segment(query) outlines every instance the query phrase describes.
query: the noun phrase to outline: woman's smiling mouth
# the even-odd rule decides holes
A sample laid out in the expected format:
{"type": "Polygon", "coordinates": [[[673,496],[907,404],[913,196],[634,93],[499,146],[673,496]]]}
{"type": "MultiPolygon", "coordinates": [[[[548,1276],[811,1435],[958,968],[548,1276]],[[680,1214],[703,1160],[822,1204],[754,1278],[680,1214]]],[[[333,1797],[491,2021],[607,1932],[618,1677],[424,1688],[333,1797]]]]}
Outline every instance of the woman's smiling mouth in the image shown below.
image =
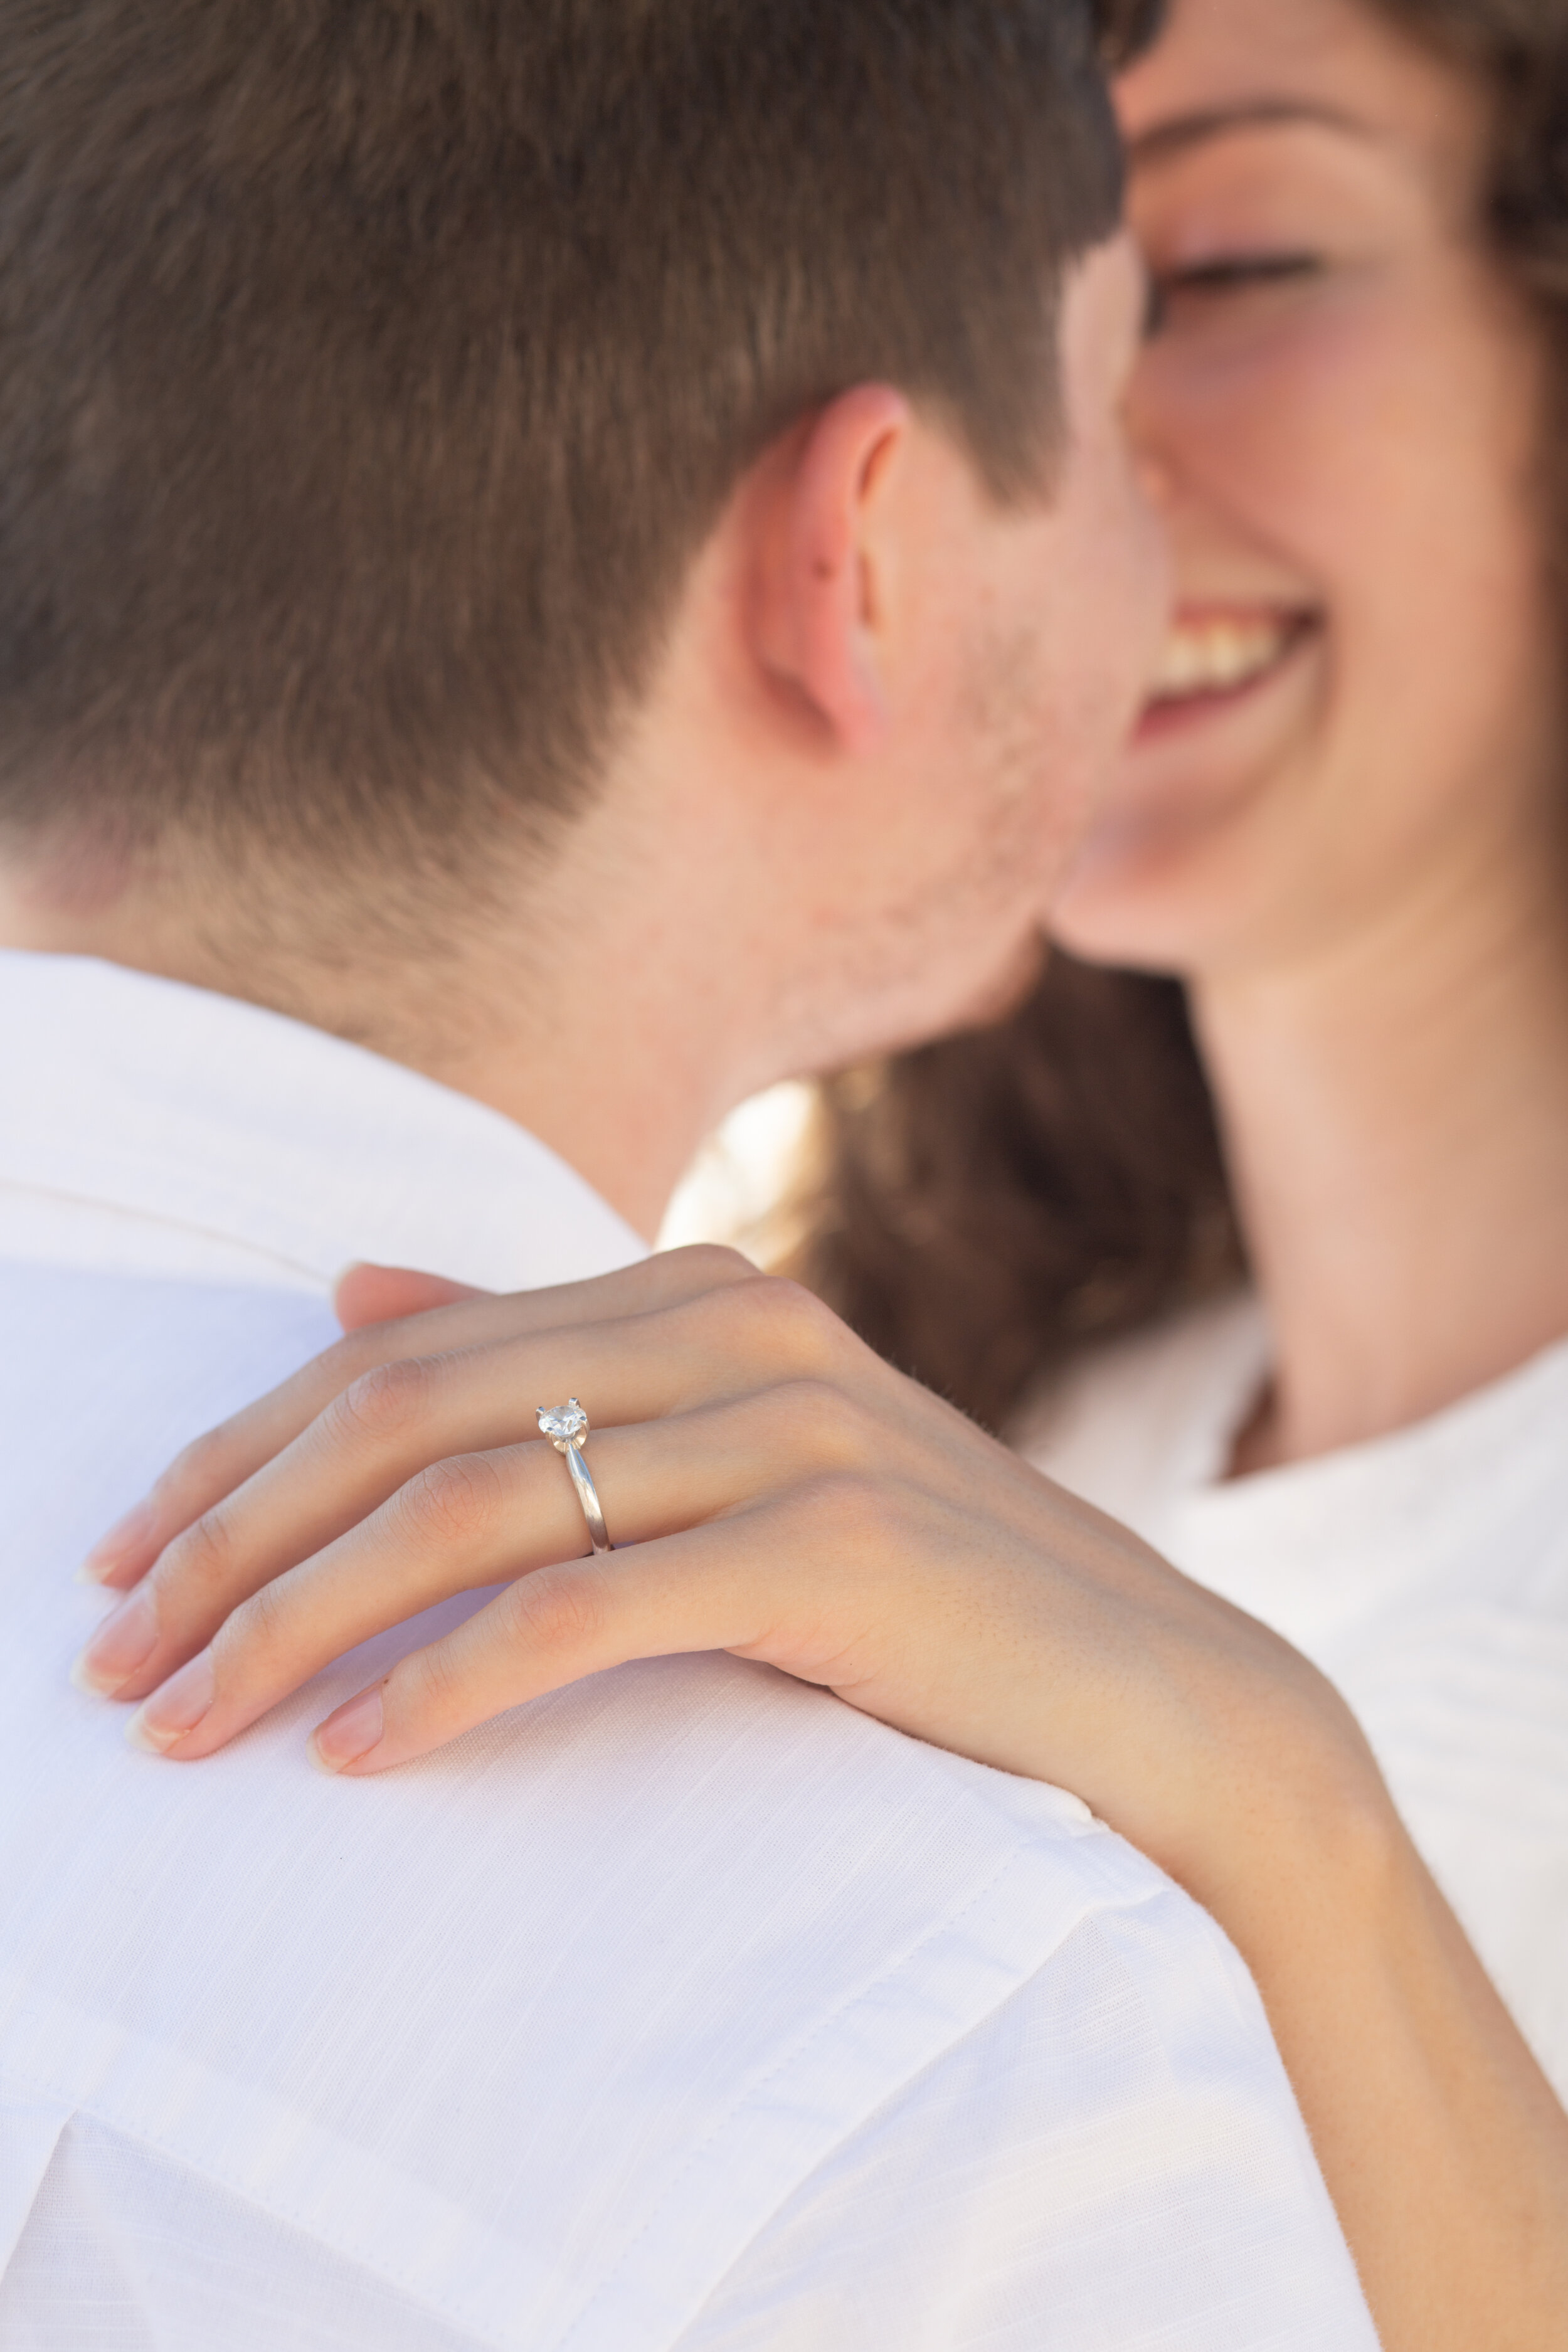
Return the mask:
{"type": "Polygon", "coordinates": [[[1189,608],[1178,611],[1172,625],[1138,730],[1141,735],[1237,700],[1281,669],[1316,625],[1315,616],[1304,611],[1267,608],[1189,608]]]}

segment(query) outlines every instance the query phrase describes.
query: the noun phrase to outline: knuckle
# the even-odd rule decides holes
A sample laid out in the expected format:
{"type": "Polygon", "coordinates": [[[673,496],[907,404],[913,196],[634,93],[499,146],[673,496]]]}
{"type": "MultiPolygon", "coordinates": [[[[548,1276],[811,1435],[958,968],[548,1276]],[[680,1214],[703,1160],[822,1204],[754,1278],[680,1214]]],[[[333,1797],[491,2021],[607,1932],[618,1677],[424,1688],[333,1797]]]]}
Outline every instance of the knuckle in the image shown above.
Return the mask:
{"type": "Polygon", "coordinates": [[[226,1424],[218,1424],[189,1442],[157,1479],[151,1494],[162,1523],[177,1525],[201,1508],[205,1499],[222,1492],[232,1483],[230,1441],[226,1424]]]}
{"type": "Polygon", "coordinates": [[[374,1326],[342,1337],[297,1374],[301,1401],[322,1412],[363,1374],[381,1361],[386,1343],[385,1332],[374,1326]]]}
{"type": "Polygon", "coordinates": [[[801,1284],[784,1276],[766,1276],[763,1278],[768,1293],[768,1311],[786,1342],[794,1350],[797,1360],[813,1367],[825,1367],[836,1360],[845,1328],[824,1301],[801,1284]]]}
{"type": "Polygon", "coordinates": [[[364,1329],[344,1334],[328,1347],[304,1369],[305,1372],[335,1391],[344,1387],[376,1360],[379,1334],[374,1326],[364,1329]]]}
{"type": "Polygon", "coordinates": [[[423,1720],[437,1725],[463,1718],[467,1677],[458,1656],[446,1642],[438,1642],[398,1662],[384,1687],[390,1714],[395,1706],[405,1729],[423,1720]]]}
{"type": "Polygon", "coordinates": [[[379,1445],[404,1435],[422,1420],[429,1406],[435,1368],[428,1359],[406,1358],[378,1363],[358,1373],[334,1399],[323,1417],[328,1433],[355,1445],[379,1445]]]}
{"type": "Polygon", "coordinates": [[[833,1360],[843,1327],[823,1302],[803,1286],[785,1277],[752,1273],[750,1277],[712,1295],[706,1307],[721,1340],[737,1344],[772,1366],[792,1367],[804,1372],[826,1369],[833,1360]]]}
{"type": "Polygon", "coordinates": [[[726,1286],[756,1278],[757,1271],[754,1263],[737,1248],[723,1244],[703,1242],[683,1245],[680,1249],[664,1254],[668,1261],[710,1282],[714,1286],[726,1286]]]}
{"type": "Polygon", "coordinates": [[[874,1452],[868,1417],[853,1398],[829,1380],[809,1374],[792,1378],[769,1392],[763,1402],[776,1434],[784,1437],[793,1452],[826,1469],[853,1470],[869,1462],[874,1452]]]}
{"type": "Polygon", "coordinates": [[[588,1568],[558,1574],[544,1570],[521,1580],[509,1591],[510,1634],[518,1646],[532,1654],[557,1653],[575,1654],[595,1649],[606,1629],[609,1616],[608,1595],[602,1577],[588,1568]]]}
{"type": "Polygon", "coordinates": [[[262,1585],[233,1611],[215,1636],[212,1643],[217,1673],[226,1679],[234,1675],[241,1661],[250,1673],[285,1646],[294,1615],[289,1580],[285,1575],[262,1585]]]}
{"type": "Polygon", "coordinates": [[[464,1545],[483,1537],[493,1526],[503,1504],[501,1483],[493,1464],[483,1454],[449,1457],[425,1467],[399,1491],[396,1508],[405,1535],[416,1546],[464,1545]]]}
{"type": "Polygon", "coordinates": [[[201,1514],[166,1549],[154,1572],[162,1593],[174,1582],[199,1601],[225,1595],[231,1582],[236,1560],[235,1538],[226,1514],[220,1505],[201,1514]]]}
{"type": "Polygon", "coordinates": [[[848,1546],[858,1554],[882,1548],[899,1538],[900,1513],[888,1482],[868,1469],[846,1467],[825,1472],[799,1490],[795,1498],[807,1541],[828,1542],[840,1549],[848,1546]]]}

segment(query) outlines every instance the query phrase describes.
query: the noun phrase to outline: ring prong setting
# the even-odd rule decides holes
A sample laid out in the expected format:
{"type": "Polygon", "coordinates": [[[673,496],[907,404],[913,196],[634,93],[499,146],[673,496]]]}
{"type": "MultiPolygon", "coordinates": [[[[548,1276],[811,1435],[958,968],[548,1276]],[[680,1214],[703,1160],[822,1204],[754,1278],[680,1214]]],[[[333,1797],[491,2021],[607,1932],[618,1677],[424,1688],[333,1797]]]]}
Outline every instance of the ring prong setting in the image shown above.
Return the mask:
{"type": "Polygon", "coordinates": [[[563,1454],[570,1446],[580,1446],[589,1431],[588,1418],[577,1399],[572,1397],[563,1408],[535,1408],[540,1432],[563,1454]]]}
{"type": "Polygon", "coordinates": [[[562,1408],[535,1408],[540,1432],[564,1459],[587,1525],[594,1555],[613,1551],[595,1486],[584,1458],[584,1445],[590,1427],[587,1415],[574,1396],[562,1408]]]}

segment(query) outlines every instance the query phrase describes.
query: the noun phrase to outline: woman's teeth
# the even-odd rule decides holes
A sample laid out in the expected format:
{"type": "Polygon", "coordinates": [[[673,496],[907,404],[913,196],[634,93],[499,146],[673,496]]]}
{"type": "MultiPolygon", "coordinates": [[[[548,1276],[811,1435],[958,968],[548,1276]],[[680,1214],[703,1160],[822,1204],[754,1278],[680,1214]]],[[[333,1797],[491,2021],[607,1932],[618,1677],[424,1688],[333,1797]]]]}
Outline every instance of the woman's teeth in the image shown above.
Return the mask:
{"type": "Polygon", "coordinates": [[[1273,617],[1246,620],[1234,618],[1179,622],[1171,629],[1151,693],[1154,700],[1171,700],[1236,688],[1275,665],[1297,634],[1298,625],[1291,618],[1273,617]]]}

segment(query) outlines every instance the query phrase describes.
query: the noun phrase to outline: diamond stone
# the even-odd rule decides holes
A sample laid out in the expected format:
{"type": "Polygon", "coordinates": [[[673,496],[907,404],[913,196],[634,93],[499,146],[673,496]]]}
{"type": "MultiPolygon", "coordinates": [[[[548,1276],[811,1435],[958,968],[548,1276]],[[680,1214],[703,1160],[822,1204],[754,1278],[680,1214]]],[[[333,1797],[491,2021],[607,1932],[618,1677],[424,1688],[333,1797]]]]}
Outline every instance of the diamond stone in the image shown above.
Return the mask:
{"type": "Polygon", "coordinates": [[[578,1402],[574,1397],[565,1407],[553,1409],[536,1409],[539,1428],[542,1433],[559,1444],[578,1441],[587,1433],[589,1426],[587,1416],[578,1402]]]}

